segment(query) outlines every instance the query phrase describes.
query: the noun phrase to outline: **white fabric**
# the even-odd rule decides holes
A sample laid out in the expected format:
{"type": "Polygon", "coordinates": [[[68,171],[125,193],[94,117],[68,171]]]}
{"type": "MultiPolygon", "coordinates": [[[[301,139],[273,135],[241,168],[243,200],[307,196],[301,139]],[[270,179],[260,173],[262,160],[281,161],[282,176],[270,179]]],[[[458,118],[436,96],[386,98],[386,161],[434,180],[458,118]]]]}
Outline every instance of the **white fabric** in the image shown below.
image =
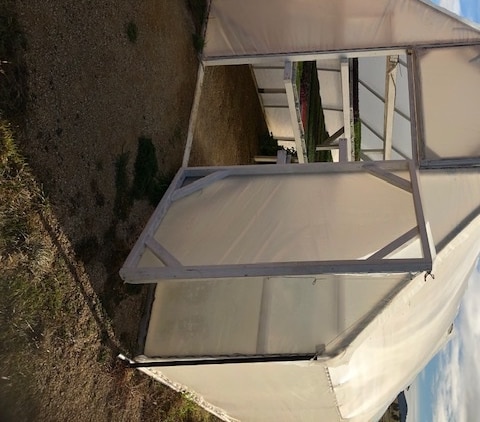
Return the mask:
{"type": "MultiPolygon", "coordinates": [[[[196,398],[224,411],[225,420],[266,421],[339,421],[343,420],[359,422],[377,419],[400,391],[408,386],[423,367],[445,342],[448,338],[448,330],[456,312],[470,272],[480,249],[480,216],[473,221],[445,248],[439,253],[434,269],[435,280],[428,278],[426,283],[422,273],[403,288],[387,306],[376,312],[374,317],[359,335],[336,357],[321,361],[289,363],[267,363],[159,368],[147,370],[183,391],[193,393],[196,398]]],[[[287,341],[292,333],[287,329],[282,333],[287,341]]],[[[367,280],[358,285],[358,292],[367,280]]]]}
{"type": "Polygon", "coordinates": [[[428,278],[425,283],[423,275],[416,277],[375,319],[347,349],[345,354],[328,363],[329,371],[341,415],[346,419],[352,421],[365,421],[381,414],[401,390],[407,387],[421,370],[447,340],[449,328],[455,316],[469,276],[480,250],[480,217],[478,217],[438,255],[433,270],[436,279],[428,278]]]}
{"type": "Polygon", "coordinates": [[[430,224],[435,245],[438,245],[446,240],[449,235],[456,232],[461,224],[472,214],[480,212],[480,172],[478,168],[468,169],[430,170],[421,171],[419,181],[422,194],[422,200],[425,217],[430,224]]]}
{"type": "MultiPolygon", "coordinates": [[[[344,260],[366,257],[382,248],[417,225],[411,194],[367,173],[356,173],[314,174],[298,175],[294,174],[256,177],[231,177],[218,181],[191,195],[173,202],[155,235],[156,239],[184,265],[234,264],[280,262],[344,260]]],[[[397,172],[401,176],[409,178],[407,172],[397,172]]]]}
{"type": "Polygon", "coordinates": [[[200,399],[217,408],[222,409],[227,416],[224,420],[252,422],[287,421],[318,422],[339,421],[339,414],[335,404],[335,398],[330,386],[325,366],[314,362],[300,362],[296,363],[263,363],[232,365],[217,365],[153,369],[149,370],[167,377],[178,384],[177,388],[185,391],[198,393],[200,399]]]}
{"type": "Polygon", "coordinates": [[[144,353],[150,357],[229,355],[238,354],[315,353],[318,345],[324,345],[331,351],[354,332],[361,330],[365,325],[365,320],[371,310],[384,305],[390,295],[405,279],[405,274],[375,276],[365,275],[320,275],[293,277],[237,278],[208,280],[202,279],[158,284],[152,309],[144,353]]]}
{"type": "MultiPolygon", "coordinates": [[[[385,101],[386,57],[369,57],[367,58],[359,58],[359,103],[360,117],[362,124],[362,149],[383,149],[385,101]]],[[[393,134],[392,145],[394,149],[392,159],[412,158],[410,121],[402,115],[410,116],[408,81],[408,74],[406,66],[399,62],[396,73],[395,85],[395,110],[393,118],[393,134]],[[405,156],[395,153],[395,149],[405,156]]],[[[369,157],[377,159],[383,159],[383,154],[370,154],[369,157]]],[[[406,63],[406,58],[403,54],[399,59],[406,63]]]]}
{"type": "MultiPolygon", "coordinates": [[[[480,170],[421,171],[420,177],[425,213],[437,245],[451,239],[438,254],[433,269],[434,279],[420,274],[409,282],[402,280],[403,275],[381,275],[307,276],[240,279],[173,281],[158,285],[144,352],[151,358],[173,355],[292,353],[311,353],[324,343],[327,355],[318,361],[289,363],[266,363],[163,368],[150,370],[156,375],[165,376],[181,390],[192,392],[216,408],[223,409],[229,420],[287,421],[308,420],[364,422],[379,416],[401,390],[410,384],[416,375],[445,342],[475,260],[480,251],[480,215],[468,222],[479,208],[480,188],[480,170]],[[461,228],[460,234],[451,238],[461,228]]],[[[252,216],[238,204],[253,202],[257,208],[255,217],[261,219],[272,197],[265,198],[260,188],[268,187],[267,192],[280,191],[276,185],[286,188],[295,197],[298,193],[286,180],[276,179],[276,184],[244,185],[233,178],[233,185],[223,185],[227,178],[214,189],[216,195],[197,193],[176,202],[180,204],[190,197],[171,217],[164,220],[174,243],[185,234],[181,230],[193,231],[196,216],[204,211],[218,221],[231,214],[230,205],[235,203],[236,215],[224,229],[231,232],[250,223],[252,216]],[[177,217],[182,223],[170,227],[177,217]],[[232,196],[223,191],[227,186],[232,196]]],[[[363,198],[362,186],[369,186],[370,179],[360,174],[353,191],[339,175],[340,184],[319,182],[313,177],[313,186],[335,186],[352,195],[363,198]]],[[[315,196],[307,178],[300,177],[309,195],[297,197],[308,210],[315,196]]],[[[154,256],[146,250],[139,267],[157,265],[154,256]]],[[[340,209],[339,196],[335,189],[326,195],[340,209]]],[[[282,206],[272,207],[288,214],[289,202],[282,196],[282,206]]],[[[214,244],[207,242],[201,250],[215,248],[214,244]]],[[[165,245],[170,243],[162,236],[156,238],[165,245]]],[[[363,215],[360,207],[355,209],[355,216],[363,215]]],[[[178,243],[185,246],[185,238],[178,243]]]]}
{"type": "Polygon", "coordinates": [[[480,45],[476,47],[461,47],[424,50],[419,56],[425,139],[425,159],[469,157],[480,157],[480,45]]]}
{"type": "Polygon", "coordinates": [[[475,31],[473,27],[430,5],[416,0],[335,0],[293,0],[212,0],[206,35],[204,58],[231,57],[246,55],[267,55],[277,53],[319,52],[381,47],[406,47],[428,43],[449,42],[463,42],[480,39],[480,33],[475,31]]]}

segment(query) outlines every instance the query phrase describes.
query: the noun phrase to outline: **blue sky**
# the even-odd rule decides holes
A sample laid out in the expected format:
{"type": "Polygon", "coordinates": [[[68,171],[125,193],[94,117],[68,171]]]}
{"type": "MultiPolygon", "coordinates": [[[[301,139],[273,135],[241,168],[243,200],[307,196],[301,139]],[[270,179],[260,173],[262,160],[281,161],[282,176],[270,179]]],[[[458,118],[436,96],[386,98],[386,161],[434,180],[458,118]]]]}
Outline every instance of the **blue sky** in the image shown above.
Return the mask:
{"type": "MultiPolygon", "coordinates": [[[[467,290],[460,306],[459,313],[454,323],[454,336],[444,349],[439,352],[419,375],[407,394],[409,409],[408,422],[466,422],[478,420],[478,410],[480,398],[480,362],[477,358],[480,354],[480,259],[477,264],[469,280],[467,290]]],[[[457,14],[480,24],[480,0],[433,0],[438,4],[457,14]]]]}
{"type": "Polygon", "coordinates": [[[434,0],[434,2],[442,6],[459,15],[469,19],[475,22],[480,23],[480,0],[434,0]]]}
{"type": "Polygon", "coordinates": [[[408,393],[409,410],[408,421],[431,422],[466,422],[478,420],[478,402],[480,398],[480,362],[478,358],[480,351],[480,260],[477,260],[476,266],[471,275],[465,295],[460,306],[459,313],[454,323],[454,335],[451,341],[432,360],[417,378],[410,392],[410,401],[408,393]]]}

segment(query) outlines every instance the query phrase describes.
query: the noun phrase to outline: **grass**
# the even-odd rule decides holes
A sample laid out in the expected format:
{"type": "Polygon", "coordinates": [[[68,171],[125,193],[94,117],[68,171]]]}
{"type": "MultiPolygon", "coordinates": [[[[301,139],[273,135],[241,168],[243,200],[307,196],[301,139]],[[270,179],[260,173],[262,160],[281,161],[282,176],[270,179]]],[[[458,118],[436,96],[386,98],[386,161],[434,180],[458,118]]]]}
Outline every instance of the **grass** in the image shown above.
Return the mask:
{"type": "Polygon", "coordinates": [[[134,166],[134,177],[132,189],[132,196],[136,199],[147,199],[151,205],[156,206],[170,184],[172,177],[169,175],[165,175],[159,172],[156,150],[154,145],[151,139],[142,136],[138,140],[137,154],[134,166]]]}
{"type": "Polygon", "coordinates": [[[115,165],[115,184],[116,192],[114,204],[114,211],[115,215],[118,219],[123,221],[127,219],[134,200],[147,199],[151,205],[156,206],[171,182],[172,176],[163,174],[159,170],[155,146],[150,138],[141,136],[138,140],[137,152],[134,167],[134,173],[132,185],[130,183],[128,174],[129,156],[129,152],[123,152],[116,158],[115,165]]]}
{"type": "MultiPolygon", "coordinates": [[[[100,245],[99,239],[87,232],[76,245],[77,256],[54,214],[49,202],[18,147],[11,125],[4,117],[19,118],[20,124],[26,100],[25,75],[18,50],[13,56],[11,46],[23,39],[13,15],[4,12],[8,2],[0,0],[0,58],[12,65],[11,69],[1,69],[1,76],[18,75],[17,79],[4,78],[14,85],[10,88],[0,87],[0,360],[0,417],[1,421],[37,420],[127,420],[212,421],[216,419],[196,406],[187,399],[138,372],[121,366],[114,358],[118,345],[109,320],[90,283],[89,277],[78,257],[85,261],[93,258],[100,245]]],[[[129,155],[125,153],[120,155],[115,162],[116,203],[124,214],[128,214],[131,191],[128,174],[129,155]]],[[[102,172],[103,164],[98,161],[97,170],[102,172]]],[[[106,237],[115,237],[113,230],[106,237]]],[[[91,189],[95,190],[96,185],[92,182],[91,189]]]]}
{"type": "Polygon", "coordinates": [[[207,0],[187,0],[187,4],[191,12],[192,16],[195,26],[197,34],[201,34],[202,28],[205,20],[207,16],[206,17],[207,9],[206,11],[207,5],[207,0]]]}
{"type": "Polygon", "coordinates": [[[126,25],[125,29],[128,40],[132,43],[136,43],[138,36],[138,28],[135,22],[131,21],[126,24],[126,25]]]}
{"type": "Polygon", "coordinates": [[[201,54],[205,46],[205,42],[204,35],[202,32],[204,23],[207,16],[207,0],[188,0],[187,3],[191,13],[195,27],[195,31],[192,35],[192,40],[194,48],[197,54],[201,54]]]}
{"type": "MultiPolygon", "coordinates": [[[[0,375],[0,405],[3,420],[39,420],[47,405],[64,407],[68,401],[65,397],[73,395],[77,401],[85,399],[89,403],[96,398],[89,396],[99,391],[108,394],[110,421],[123,419],[126,403],[130,400],[143,402],[138,411],[138,420],[163,420],[191,422],[215,421],[216,419],[185,397],[130,369],[122,367],[115,361],[111,335],[101,328],[107,317],[90,290],[86,292],[77,283],[72,265],[50,236],[59,234],[59,227],[49,232],[45,224],[53,218],[52,210],[24,159],[18,150],[10,126],[5,120],[0,120],[0,238],[0,375]],[[83,386],[93,382],[94,390],[83,390],[83,386]],[[87,296],[93,303],[87,303],[87,296]]],[[[85,260],[91,258],[98,247],[98,240],[87,235],[76,247],[85,260]]],[[[90,410],[77,420],[96,420],[90,410]]],[[[118,166],[123,169],[126,164],[125,155],[118,166]]],[[[100,402],[94,409],[103,409],[100,402]]],[[[124,183],[123,176],[116,180],[124,183]]]]}
{"type": "Polygon", "coordinates": [[[193,34],[192,35],[192,40],[195,51],[199,54],[201,54],[203,51],[205,44],[205,39],[200,35],[196,33],[195,33],[193,34]]]}
{"type": "Polygon", "coordinates": [[[4,389],[5,383],[0,384],[0,408],[3,401],[19,400],[31,394],[32,384],[15,372],[25,373],[33,372],[36,367],[32,358],[37,352],[46,333],[59,337],[62,326],[67,323],[65,298],[63,288],[65,264],[57,255],[42,229],[41,214],[48,211],[48,207],[39,188],[15,145],[12,132],[8,123],[3,119],[0,123],[0,198],[0,281],[0,356],[0,372],[5,376],[13,375],[16,379],[11,381],[10,388],[4,389]]]}
{"type": "Polygon", "coordinates": [[[133,200],[130,193],[129,186],[128,169],[127,169],[129,158],[129,152],[123,152],[116,158],[115,165],[115,183],[116,193],[114,203],[114,213],[117,218],[121,220],[126,220],[133,203],[133,200]]]}

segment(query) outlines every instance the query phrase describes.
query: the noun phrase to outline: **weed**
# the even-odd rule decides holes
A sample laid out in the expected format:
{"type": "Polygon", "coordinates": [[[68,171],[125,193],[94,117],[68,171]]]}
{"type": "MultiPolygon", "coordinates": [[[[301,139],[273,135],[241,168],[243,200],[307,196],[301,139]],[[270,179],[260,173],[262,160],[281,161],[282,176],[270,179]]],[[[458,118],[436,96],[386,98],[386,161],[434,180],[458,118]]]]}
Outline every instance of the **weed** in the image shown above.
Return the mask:
{"type": "Polygon", "coordinates": [[[132,196],[136,199],[148,199],[151,205],[155,206],[159,201],[168,187],[172,179],[171,175],[164,175],[159,173],[156,151],[151,139],[143,137],[139,137],[138,144],[137,155],[134,167],[134,178],[132,190],[132,196]]]}
{"type": "Polygon", "coordinates": [[[130,21],[126,26],[126,33],[128,38],[131,43],[135,43],[137,41],[138,33],[138,29],[136,24],[132,21],[130,21]]]}
{"type": "Polygon", "coordinates": [[[278,150],[279,150],[278,144],[271,133],[265,133],[264,135],[260,137],[259,142],[259,151],[260,155],[264,155],[271,156],[276,155],[278,150]]]}
{"type": "Polygon", "coordinates": [[[114,215],[121,220],[126,220],[133,202],[133,198],[131,196],[129,186],[128,173],[127,169],[129,157],[129,152],[122,152],[117,158],[115,162],[115,183],[116,191],[114,203],[114,215]]]}
{"type": "Polygon", "coordinates": [[[156,151],[151,139],[143,137],[138,138],[138,146],[136,159],[134,167],[133,196],[137,199],[144,197],[148,197],[155,187],[155,178],[158,171],[158,165],[156,155],[156,151]]]}
{"type": "Polygon", "coordinates": [[[207,0],[188,0],[187,4],[191,12],[197,33],[200,33],[206,17],[207,0]]]}
{"type": "Polygon", "coordinates": [[[100,246],[98,240],[96,236],[88,236],[83,238],[78,242],[76,243],[75,248],[76,253],[81,260],[85,263],[89,262],[98,254],[100,246]]]}
{"type": "Polygon", "coordinates": [[[196,33],[193,33],[192,36],[193,45],[195,50],[198,54],[201,54],[203,51],[205,44],[205,39],[201,36],[196,33]]]}

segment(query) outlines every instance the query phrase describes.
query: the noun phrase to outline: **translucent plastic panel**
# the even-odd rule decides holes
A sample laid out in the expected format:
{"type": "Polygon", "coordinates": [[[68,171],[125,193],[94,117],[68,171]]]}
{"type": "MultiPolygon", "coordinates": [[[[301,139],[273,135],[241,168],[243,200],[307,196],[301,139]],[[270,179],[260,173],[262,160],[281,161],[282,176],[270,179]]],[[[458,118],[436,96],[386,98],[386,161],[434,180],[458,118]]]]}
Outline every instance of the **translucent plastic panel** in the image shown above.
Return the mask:
{"type": "Polygon", "coordinates": [[[480,157],[480,60],[480,47],[465,47],[443,48],[425,50],[419,53],[419,57],[421,80],[421,92],[423,104],[422,110],[423,114],[425,141],[423,158],[431,160],[446,158],[475,157],[480,157]]]}
{"type": "MultiPolygon", "coordinates": [[[[258,176],[246,177],[234,176],[215,182],[201,190],[174,202],[171,206],[155,235],[156,240],[161,244],[184,265],[230,264],[362,259],[382,248],[417,225],[411,194],[371,174],[364,172],[258,176]]],[[[399,175],[408,178],[408,172],[394,172],[399,175]]]]}
{"type": "Polygon", "coordinates": [[[211,57],[233,57],[247,55],[265,55],[275,53],[288,53],[347,50],[356,48],[397,47],[444,41],[466,41],[480,38],[480,34],[466,24],[435,8],[418,0],[393,1],[389,0],[322,0],[305,0],[301,1],[281,0],[213,0],[209,16],[204,54],[207,59],[211,57]]]}

